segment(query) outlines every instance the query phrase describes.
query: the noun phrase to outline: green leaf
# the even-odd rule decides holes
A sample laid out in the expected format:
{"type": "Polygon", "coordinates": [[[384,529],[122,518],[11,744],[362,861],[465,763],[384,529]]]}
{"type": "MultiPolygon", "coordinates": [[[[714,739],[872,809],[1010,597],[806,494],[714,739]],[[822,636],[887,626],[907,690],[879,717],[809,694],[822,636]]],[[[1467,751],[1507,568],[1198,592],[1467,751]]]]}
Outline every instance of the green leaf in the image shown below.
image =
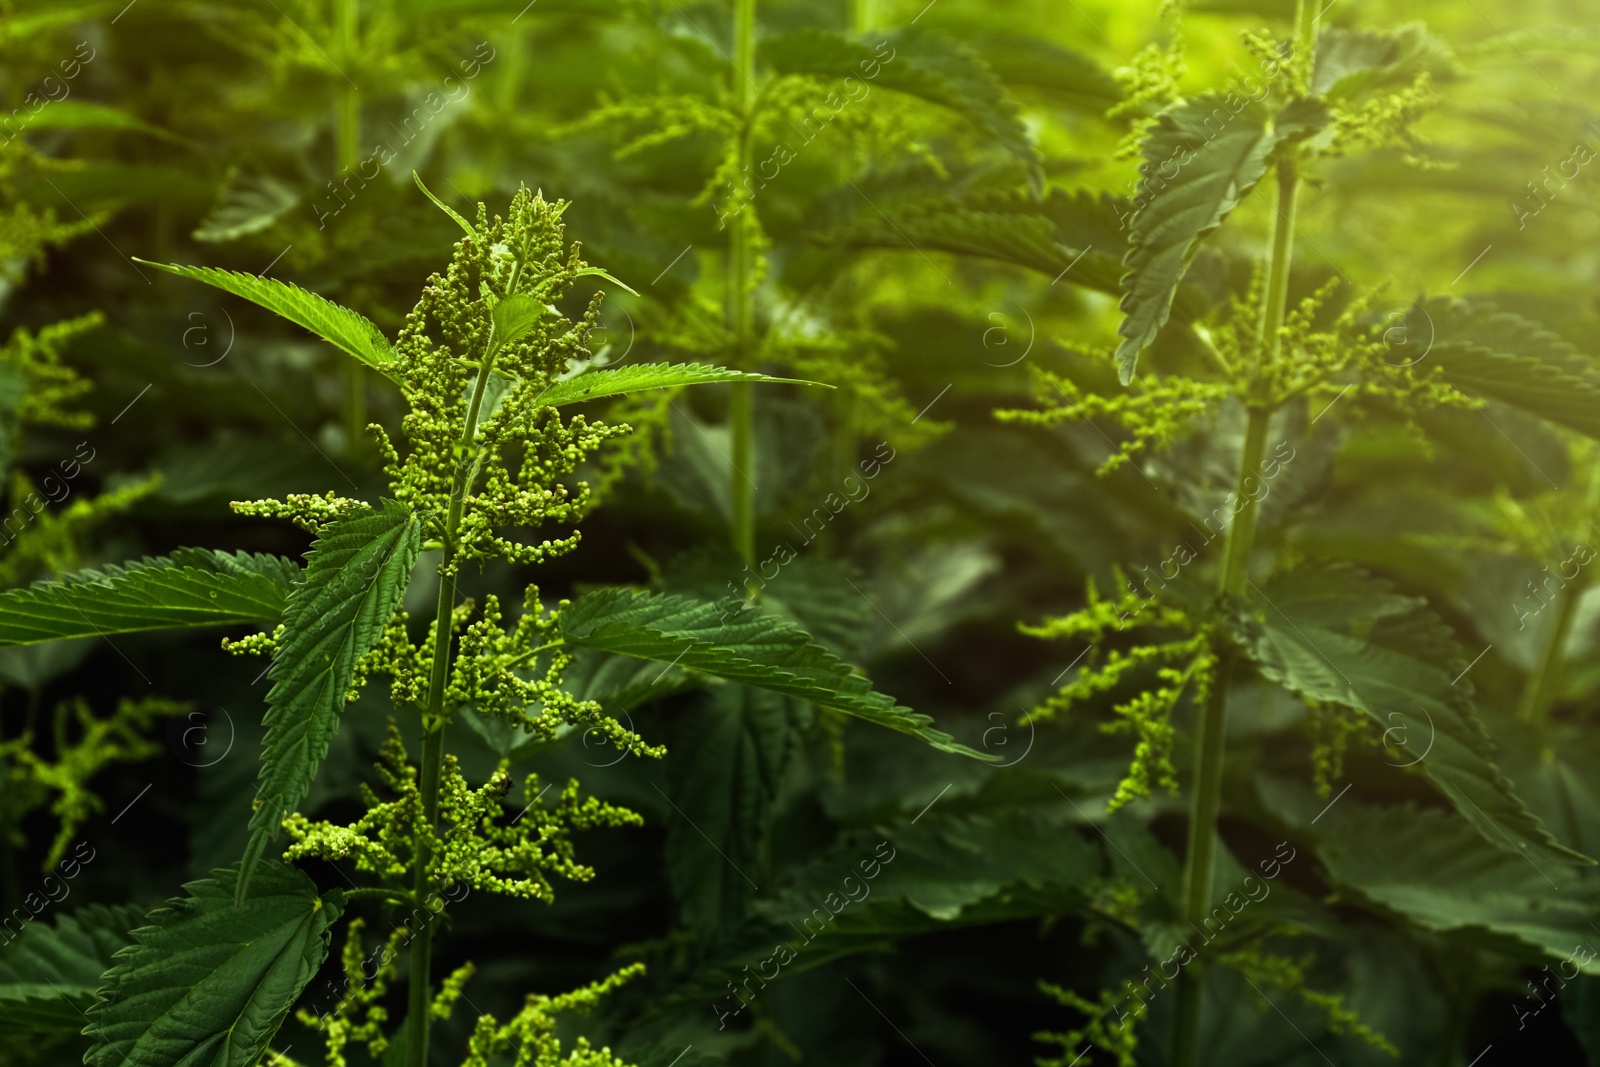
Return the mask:
{"type": "Polygon", "coordinates": [[[1036,166],[1039,160],[1017,105],[981,57],[966,46],[943,35],[914,28],[858,41],[827,30],[803,29],[777,35],[761,42],[761,57],[781,74],[804,74],[839,83],[824,86],[840,93],[845,107],[868,96],[853,96],[854,85],[888,88],[929,101],[958,113],[1015,155],[1036,166]]]}
{"type": "Polygon", "coordinates": [[[1299,100],[1285,108],[1269,128],[1267,109],[1235,94],[1225,97],[1210,93],[1181,103],[1162,113],[1141,146],[1141,179],[1134,199],[1140,205],[1132,221],[1121,305],[1124,316],[1118,331],[1123,340],[1118,350],[1119,374],[1124,385],[1132,379],[1139,354],[1151,344],[1170,315],[1174,296],[1202,240],[1217,229],[1265,175],[1276,147],[1293,138],[1302,136],[1328,121],[1324,105],[1299,100]],[[1229,108],[1227,100],[1243,101],[1241,109],[1229,108]]]}
{"type": "Polygon", "coordinates": [[[413,171],[412,175],[415,183],[428,199],[457,223],[468,237],[476,237],[476,231],[470,222],[458,212],[446,204],[428,189],[417,172],[413,171]]]}
{"type": "Polygon", "coordinates": [[[93,1067],[253,1067],[328,953],[328,931],[343,909],[343,895],[337,891],[322,899],[308,876],[285,864],[265,862],[241,904],[234,904],[237,869],[215,871],[212,877],[187,884],[188,897],[175,898],[149,916],[149,924],[133,932],[134,944],[122,950],[83,1032],[96,1041],[83,1062],[93,1067]]]}
{"type": "Polygon", "coordinates": [[[309,554],[304,580],[291,591],[283,617],[285,629],[269,674],[274,684],[268,694],[257,806],[240,889],[243,893],[253,864],[276,834],[280,823],[304,797],[336,731],[353,682],[357,662],[377,644],[401,602],[421,545],[424,515],[387,499],[379,512],[363,506],[324,527],[309,554]]]}
{"type": "MultiPolygon", "coordinates": [[[[1569,867],[1542,868],[1527,856],[1488,846],[1473,828],[1450,812],[1413,806],[1375,807],[1348,796],[1318,815],[1325,801],[1295,797],[1288,787],[1269,782],[1262,791],[1271,808],[1294,819],[1317,843],[1317,852],[1333,881],[1347,893],[1431,931],[1494,935],[1563,959],[1569,956],[1578,942],[1592,941],[1596,934],[1588,922],[1600,906],[1600,895],[1593,883],[1576,879],[1569,867]]],[[[1600,974],[1600,958],[1583,969],[1600,974]]]]}
{"type": "Polygon", "coordinates": [[[515,343],[532,331],[549,310],[545,303],[528,294],[518,292],[498,301],[491,311],[493,327],[492,347],[496,349],[515,343]]]}
{"type": "Polygon", "coordinates": [[[181,140],[169,132],[117,108],[93,102],[67,99],[52,102],[27,123],[30,129],[107,129],[141,133],[169,140],[181,140]]]}
{"type": "Polygon", "coordinates": [[[1350,566],[1307,566],[1282,574],[1255,592],[1248,617],[1238,620],[1241,643],[1264,675],[1306,699],[1340,705],[1368,714],[1396,749],[1390,765],[1414,767],[1440,789],[1490,844],[1568,863],[1594,862],[1557,841],[1514,791],[1512,783],[1494,762],[1495,747],[1473,708],[1471,680],[1463,675],[1467,665],[1448,627],[1418,599],[1397,594],[1390,585],[1350,566]]]}
{"type": "Polygon", "coordinates": [[[1454,72],[1455,64],[1447,45],[1428,31],[1422,22],[1412,22],[1387,32],[1342,28],[1327,28],[1318,37],[1311,88],[1313,94],[1334,99],[1350,99],[1373,91],[1408,87],[1420,73],[1426,72],[1436,80],[1447,78],[1454,72]]]}
{"type": "Polygon", "coordinates": [[[274,624],[281,616],[291,585],[301,573],[294,561],[279,557],[181,548],[170,556],[106,567],[104,571],[84,571],[0,593],[0,648],[66,639],[172,628],[250,623],[274,624]]]}
{"type": "Polygon", "coordinates": [[[635,296],[639,295],[637,291],[613,276],[601,267],[588,266],[575,271],[575,276],[579,277],[590,276],[596,276],[614,285],[635,296]]]}
{"type": "Polygon", "coordinates": [[[669,818],[666,845],[667,870],[686,923],[708,944],[743,918],[758,888],[751,879],[760,877],[763,850],[787,768],[800,746],[799,721],[805,706],[785,696],[745,686],[723,686],[680,720],[669,753],[670,799],[676,813],[669,818]]]}
{"type": "Polygon", "coordinates": [[[641,364],[593,371],[565,380],[553,382],[540,396],[540,402],[546,406],[557,407],[650,389],[739,381],[793,384],[832,388],[828,385],[796,379],[776,377],[700,364],[641,364]]]}
{"type": "Polygon", "coordinates": [[[956,742],[950,735],[933,727],[931,718],[896,704],[815,640],[792,624],[751,611],[733,611],[730,603],[699,603],[677,596],[643,593],[625,589],[607,589],[584,595],[560,613],[562,639],[571,646],[595,648],[684,667],[831,707],[918,738],[938,749],[988,761],[995,759],[956,742]]]}
{"type": "Polygon", "coordinates": [[[192,235],[197,240],[211,242],[226,242],[267,229],[286,213],[300,203],[300,195],[296,190],[268,174],[256,175],[243,174],[235,170],[229,177],[213,208],[192,235]]]}
{"type": "Polygon", "coordinates": [[[129,932],[142,923],[143,909],[125,905],[112,908],[92,905],[58,919],[53,927],[39,922],[22,927],[20,934],[5,930],[10,939],[0,944],[0,1026],[9,1031],[46,1030],[81,1031],[87,1011],[101,986],[103,974],[113,966],[112,955],[133,942],[129,932]]]}
{"type": "Polygon", "coordinates": [[[1408,317],[1408,331],[1425,332],[1431,344],[1418,364],[1440,366],[1446,379],[1467,394],[1507,403],[1585,434],[1600,439],[1600,368],[1572,345],[1538,323],[1484,301],[1437,297],[1419,303],[1408,317]]]}
{"type": "Polygon", "coordinates": [[[393,348],[375,324],[358,313],[290,283],[228,270],[157,263],[133,257],[135,261],[181,277],[202,282],[250,301],[302,327],[399,384],[400,380],[395,364],[396,356],[393,348]]]}

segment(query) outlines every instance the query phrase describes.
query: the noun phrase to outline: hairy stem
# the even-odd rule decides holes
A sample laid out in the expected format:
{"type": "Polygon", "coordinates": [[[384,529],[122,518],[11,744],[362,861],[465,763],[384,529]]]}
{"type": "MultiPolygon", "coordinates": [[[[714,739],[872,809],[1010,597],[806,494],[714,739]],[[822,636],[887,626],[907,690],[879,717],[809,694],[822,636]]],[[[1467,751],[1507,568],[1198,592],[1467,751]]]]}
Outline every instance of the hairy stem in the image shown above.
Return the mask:
{"type": "MultiPolygon", "coordinates": [[[[436,604],[434,642],[426,710],[423,717],[424,737],[420,785],[423,823],[431,831],[437,825],[445,727],[448,719],[444,706],[451,656],[453,630],[451,619],[456,597],[455,571],[458,533],[464,509],[464,503],[477,469],[474,445],[484,395],[493,368],[495,352],[491,351],[482,361],[459,442],[457,466],[444,530],[439,592],[436,604]]],[[[412,940],[409,964],[409,983],[407,1067],[426,1067],[431,1015],[431,952],[433,931],[430,921],[421,927],[412,940]]],[[[426,840],[418,835],[412,891],[418,902],[425,902],[429,892],[432,857],[426,840]]]]}
{"type": "MultiPolygon", "coordinates": [[[[361,117],[359,94],[355,86],[346,79],[340,88],[337,104],[337,133],[338,167],[341,173],[357,170],[360,163],[361,117]]],[[[346,359],[344,363],[347,449],[350,456],[360,453],[367,419],[366,412],[365,380],[362,367],[357,361],[346,359]]],[[[340,54],[346,57],[354,55],[357,48],[359,0],[335,0],[340,54]]]]}
{"type": "MultiPolygon", "coordinates": [[[[1216,828],[1221,804],[1229,688],[1236,658],[1232,647],[1217,642],[1218,664],[1214,684],[1197,721],[1193,792],[1184,877],[1184,919],[1198,929],[1209,911],[1214,878],[1217,841],[1216,828]]],[[[1271,407],[1251,406],[1238,470],[1235,503],[1243,502],[1229,529],[1217,592],[1229,596],[1242,595],[1248,580],[1248,564],[1254,547],[1261,492],[1260,471],[1272,411],[1271,407]]],[[[1274,367],[1281,355],[1280,331],[1286,312],[1299,179],[1294,159],[1286,156],[1278,163],[1279,203],[1273,222],[1272,252],[1257,342],[1257,374],[1274,367]]],[[[1196,1067],[1199,1061],[1202,965],[1195,961],[1180,975],[1173,1061],[1174,1067],[1196,1067]]],[[[1304,20],[1304,4],[1301,0],[1296,37],[1304,20]]]]}
{"type": "MultiPolygon", "coordinates": [[[[751,479],[753,452],[753,389],[750,383],[732,383],[729,415],[731,430],[731,531],[733,546],[747,564],[755,564],[754,484],[751,479]]],[[[735,343],[734,365],[746,370],[752,347],[753,321],[751,278],[754,270],[751,220],[744,214],[749,205],[742,202],[730,221],[730,242],[726,290],[727,325],[735,343]]],[[[738,174],[742,176],[749,164],[755,97],[754,66],[756,0],[736,0],[734,37],[733,90],[742,122],[738,140],[738,174]]]]}
{"type": "Polygon", "coordinates": [[[1563,677],[1564,653],[1580,601],[1588,582],[1580,575],[1567,583],[1556,595],[1556,615],[1552,624],[1547,626],[1538,664],[1526,683],[1520,709],[1521,716],[1530,723],[1539,724],[1546,719],[1550,704],[1559,697],[1563,677]]]}

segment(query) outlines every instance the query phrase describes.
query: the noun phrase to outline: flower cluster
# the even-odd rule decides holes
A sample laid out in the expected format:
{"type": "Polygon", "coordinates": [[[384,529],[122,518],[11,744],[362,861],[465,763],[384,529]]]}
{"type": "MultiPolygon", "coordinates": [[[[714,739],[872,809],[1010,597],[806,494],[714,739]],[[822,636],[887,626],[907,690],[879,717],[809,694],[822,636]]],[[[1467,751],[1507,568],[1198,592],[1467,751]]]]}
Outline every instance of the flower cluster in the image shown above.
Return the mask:
{"type": "Polygon", "coordinates": [[[1159,684],[1113,706],[1115,719],[1100,726],[1105,733],[1133,733],[1137,739],[1133,762],[1107,807],[1114,811],[1137,797],[1149,797],[1157,785],[1176,795],[1178,784],[1171,757],[1176,734],[1170,716],[1192,685],[1192,700],[1204,703],[1215,680],[1217,661],[1209,628],[1196,624],[1182,608],[1160,603],[1145,624],[1182,634],[1170,640],[1101,653],[1107,631],[1124,629],[1124,620],[1148,607],[1148,601],[1134,590],[1119,570],[1115,578],[1129,588],[1114,597],[1101,597],[1092,578],[1087,582],[1087,603],[1081,610],[1066,616],[1050,618],[1037,626],[1021,625],[1021,632],[1044,639],[1077,638],[1089,640],[1091,647],[1076,675],[1030,713],[1031,721],[1049,720],[1091,696],[1113,690],[1130,674],[1155,664],[1159,684]]]}
{"type": "Polygon", "coordinates": [[[444,757],[438,810],[444,827],[437,830],[424,815],[418,771],[411,765],[397,726],[390,720],[388,739],[380,749],[379,778],[395,799],[383,801],[370,786],[361,786],[367,812],[350,826],[310,820],[297,812],[284,821],[284,829],[294,842],[284,854],[287,861],[311,855],[330,860],[353,858],[358,868],[397,881],[407,876],[419,856],[429,857],[429,885],[459,884],[512,896],[552,902],[555,894],[547,876],[553,874],[575,881],[588,881],[594,870],[576,862],[570,832],[602,826],[643,825],[638,814],[591,797],[580,801],[578,783],[573,779],[548,806],[540,803],[548,787],[540,788],[537,774],[525,779],[522,812],[504,823],[504,802],[512,787],[512,778],[504,761],[483,787],[473,790],[466,781],[454,756],[444,757]]]}

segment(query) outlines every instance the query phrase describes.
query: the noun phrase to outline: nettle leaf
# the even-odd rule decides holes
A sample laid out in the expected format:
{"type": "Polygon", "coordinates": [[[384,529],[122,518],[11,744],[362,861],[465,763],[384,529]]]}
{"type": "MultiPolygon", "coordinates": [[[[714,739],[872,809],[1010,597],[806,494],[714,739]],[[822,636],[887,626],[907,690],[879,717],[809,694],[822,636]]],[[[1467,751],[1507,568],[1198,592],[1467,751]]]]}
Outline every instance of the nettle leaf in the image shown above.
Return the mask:
{"type": "Polygon", "coordinates": [[[293,867],[270,861],[262,865],[243,900],[235,907],[235,883],[243,884],[237,869],[215,871],[212,877],[186,884],[188,894],[149,914],[149,924],[133,931],[134,944],[120,951],[83,1032],[95,1041],[84,1062],[92,1067],[249,1067],[257,1062],[299,996],[327,956],[329,929],[344,907],[342,892],[320,897],[311,879],[293,867]]]}
{"type": "Polygon", "coordinates": [[[668,874],[687,923],[708,942],[741,920],[758,888],[748,879],[761,877],[762,854],[787,769],[799,748],[804,704],[789,697],[745,686],[722,686],[678,722],[669,757],[670,796],[678,817],[669,820],[665,852],[668,874]],[[718,852],[728,862],[716,862],[718,852]]]}
{"type": "Polygon", "coordinates": [[[1463,675],[1467,664],[1449,628],[1417,598],[1398,595],[1389,584],[1351,566],[1301,566],[1256,589],[1249,617],[1238,620],[1240,641],[1263,675],[1308,700],[1340,705],[1368,714],[1398,750],[1392,765],[1413,767],[1427,777],[1492,845],[1571,863],[1594,862],[1558,842],[1520,798],[1494,760],[1495,746],[1473,708],[1471,680],[1463,675]]]}
{"type": "Polygon", "coordinates": [[[841,79],[842,100],[847,107],[855,87],[842,79],[849,78],[869,89],[881,86],[924,99],[960,114],[1012,153],[1036,166],[1040,160],[1019,114],[1019,107],[986,63],[971,49],[942,35],[914,28],[859,40],[821,29],[804,29],[776,35],[761,42],[761,57],[779,73],[812,75],[824,79],[841,79]]]}
{"type": "Polygon", "coordinates": [[[253,861],[261,856],[281,823],[305,795],[334,734],[353,683],[357,662],[375,647],[400,604],[421,547],[424,516],[395,501],[385,500],[379,512],[364,506],[325,526],[310,551],[304,579],[290,594],[283,617],[285,629],[268,675],[274,683],[269,693],[257,803],[240,891],[247,885],[253,861]]]}
{"type": "Polygon", "coordinates": [[[917,737],[940,750],[988,761],[996,759],[966,747],[933,726],[931,718],[896,704],[893,699],[872,689],[871,684],[804,631],[786,622],[748,610],[738,611],[727,603],[700,603],[676,596],[638,592],[626,589],[605,589],[580,597],[560,614],[561,636],[568,645],[595,648],[685,667],[833,708],[917,737]]]}
{"type": "Polygon", "coordinates": [[[300,568],[291,560],[280,557],[183,548],[168,556],[106,567],[103,571],[84,571],[0,593],[0,648],[55,640],[184,627],[276,622],[282,614],[292,583],[299,578],[300,568]]]}
{"type": "MultiPolygon", "coordinates": [[[[1589,924],[1600,905],[1600,892],[1592,882],[1578,880],[1568,867],[1542,869],[1528,857],[1488,846],[1472,827],[1448,811],[1411,806],[1375,807],[1347,796],[1318,816],[1322,800],[1297,796],[1280,784],[1268,782],[1263,786],[1264,799],[1276,811],[1291,815],[1317,843],[1317,852],[1333,882],[1346,893],[1429,930],[1509,937],[1539,952],[1566,959],[1579,943],[1592,942],[1595,932],[1589,924]]],[[[1600,974],[1600,957],[1583,966],[1590,973],[1600,974]]]]}
{"type": "Polygon", "coordinates": [[[71,99],[59,99],[29,120],[28,127],[41,130],[46,129],[74,130],[79,129],[104,129],[141,133],[172,141],[182,140],[170,132],[153,125],[125,111],[105,104],[71,99]]]}
{"type": "Polygon", "coordinates": [[[497,349],[519,341],[534,329],[542,318],[548,313],[548,305],[530,294],[515,293],[497,302],[491,310],[493,326],[492,346],[497,349]]]}
{"type": "Polygon", "coordinates": [[[1412,22],[1387,32],[1345,28],[1328,28],[1318,36],[1311,87],[1312,94],[1335,99],[1348,99],[1371,91],[1409,86],[1420,73],[1426,72],[1435,79],[1447,77],[1454,71],[1455,64],[1447,45],[1428,31],[1422,22],[1412,22]]]}
{"type": "Polygon", "coordinates": [[[267,229],[302,201],[300,195],[295,189],[269,174],[246,174],[234,169],[230,174],[213,207],[192,235],[197,240],[209,242],[227,242],[267,229]]]}
{"type": "Polygon", "coordinates": [[[396,356],[393,348],[378,327],[359,313],[290,283],[228,270],[157,263],[133,257],[135,261],[178,276],[202,282],[250,301],[302,327],[399,384],[400,380],[395,364],[396,356]]]}
{"type": "Polygon", "coordinates": [[[133,942],[129,932],[143,923],[143,909],[125,905],[110,907],[92,905],[57,920],[54,926],[38,923],[24,926],[20,934],[0,945],[0,1026],[9,1031],[48,1030],[80,1031],[106,971],[113,967],[112,955],[133,942]]]}
{"type": "Polygon", "coordinates": [[[1420,334],[1424,331],[1431,344],[1418,364],[1440,366],[1446,379],[1467,394],[1507,403],[1585,434],[1600,439],[1600,366],[1543,325],[1486,301],[1436,297],[1420,302],[1408,317],[1407,331],[1420,334]]]}
{"type": "Polygon", "coordinates": [[[557,407],[651,389],[728,382],[758,382],[791,384],[833,388],[822,383],[763,375],[700,364],[642,364],[593,371],[551,384],[540,396],[540,402],[546,406],[557,407]]]}
{"type": "Polygon", "coordinates": [[[1140,353],[1151,344],[1168,318],[1180,283],[1200,245],[1254,189],[1269,168],[1273,153],[1280,145],[1315,131],[1329,120],[1325,104],[1299,99],[1283,109],[1270,127],[1268,109],[1236,95],[1209,94],[1182,102],[1162,113],[1141,146],[1141,176],[1134,200],[1140,205],[1132,221],[1121,305],[1124,316],[1117,332],[1124,339],[1118,350],[1119,373],[1124,385],[1131,380],[1140,353]],[[1227,100],[1243,101],[1240,109],[1229,108],[1227,100]]]}

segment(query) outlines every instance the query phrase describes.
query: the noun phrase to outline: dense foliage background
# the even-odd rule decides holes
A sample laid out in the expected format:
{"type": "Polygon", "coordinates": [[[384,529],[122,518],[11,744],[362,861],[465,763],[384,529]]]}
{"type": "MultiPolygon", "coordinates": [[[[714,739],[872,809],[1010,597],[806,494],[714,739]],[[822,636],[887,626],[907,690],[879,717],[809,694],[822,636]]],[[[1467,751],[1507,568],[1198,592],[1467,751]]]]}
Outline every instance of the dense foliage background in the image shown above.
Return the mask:
{"type": "MultiPolygon", "coordinates": [[[[1227,706],[1215,896],[1255,885],[1179,983],[1201,988],[1197,1062],[1232,1065],[1600,1063],[1600,917],[1600,753],[1590,715],[1600,684],[1590,567],[1600,520],[1596,114],[1600,38],[1581,6],[1544,0],[1139,2],[482,0],[0,0],[0,455],[7,493],[0,576],[7,589],[199,545],[301,559],[313,535],[285,521],[233,513],[230,502],[329,492],[375,504],[390,488],[367,422],[398,432],[407,404],[384,378],[258,306],[151,266],[192,263],[287,280],[363,313],[391,338],[461,232],[411,178],[465,215],[502,212],[521,185],[567,201],[566,237],[632,292],[580,277],[566,312],[608,288],[582,370],[691,360],[830,384],[652,389],[581,408],[636,430],[584,462],[597,502],[574,552],[535,566],[495,559],[462,571],[462,593],[516,603],[531,580],[549,602],[610,585],[727,599],[793,622],[991,762],[956,755],[808,702],[657,663],[568,681],[668,755],[638,759],[597,728],[525,745],[491,718],[459,715],[446,742],[474,787],[498,764],[637,810],[644,822],[576,834],[592,882],[557,882],[554,903],[477,893],[449,911],[434,974],[477,965],[452,1018],[436,1023],[431,1062],[460,1063],[475,1022],[643,961],[647,972],[559,1026],[640,1065],[1167,1064],[1183,1024],[1177,986],[1149,976],[1202,934],[1183,904],[1202,676],[1227,706]],[[1287,287],[1282,384],[1305,366],[1315,382],[1271,394],[1247,509],[1238,472],[1266,386],[1238,375],[1262,350],[1276,280],[1287,287]],[[1218,150],[1161,173],[1185,102],[1216,92],[1218,150]],[[1217,185],[1166,222],[1205,241],[1174,248],[1151,236],[1152,175],[1217,185]],[[1166,275],[1170,312],[1136,345],[1127,270],[1166,275]],[[1245,126],[1282,140],[1252,178],[1217,161],[1245,126]],[[1242,510],[1256,523],[1229,589],[1223,537],[1242,510]],[[1139,357],[1131,385],[1119,383],[1118,347],[1139,357]]],[[[103,964],[145,912],[246,852],[266,704],[265,662],[227,655],[214,627],[29,643],[16,619],[77,610],[8,594],[1,606],[0,876],[0,1064],[76,1062],[96,968],[27,951],[66,928],[103,964]]],[[[391,713],[408,739],[418,731],[376,683],[350,706],[300,811],[341,822],[358,817],[391,713]]],[[[291,1015],[264,1062],[320,1063],[322,1037],[291,1015]]],[[[404,610],[428,619],[439,556],[424,550],[404,610]]],[[[298,862],[327,891],[367,883],[348,862],[298,862]]],[[[310,1012],[340,973],[335,951],[298,1000],[310,1012]]]]}

